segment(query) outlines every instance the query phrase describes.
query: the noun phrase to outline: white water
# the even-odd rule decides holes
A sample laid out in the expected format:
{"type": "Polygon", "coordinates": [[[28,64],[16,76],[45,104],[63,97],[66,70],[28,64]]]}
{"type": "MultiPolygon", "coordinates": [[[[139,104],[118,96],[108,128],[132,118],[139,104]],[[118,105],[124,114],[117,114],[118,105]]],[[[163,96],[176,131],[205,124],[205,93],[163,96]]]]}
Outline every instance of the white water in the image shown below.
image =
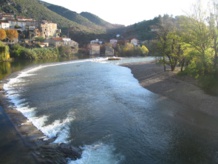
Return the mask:
{"type": "MultiPolygon", "coordinates": [[[[3,88],[6,92],[6,94],[15,109],[19,111],[38,129],[48,138],[56,138],[54,143],[68,143],[71,139],[70,140],[69,129],[70,123],[74,121],[75,117],[73,112],[69,114],[66,119],[62,120],[56,120],[48,125],[45,125],[45,123],[48,119],[48,116],[45,115],[40,117],[36,117],[36,113],[37,109],[36,107],[30,107],[27,100],[22,98],[20,94],[25,90],[25,86],[28,81],[26,81],[25,77],[30,77],[36,75],[38,71],[44,68],[67,64],[86,62],[88,61],[95,62],[107,63],[107,60],[104,58],[99,58],[97,59],[92,59],[77,61],[68,62],[43,65],[38,66],[31,69],[25,70],[20,73],[17,77],[9,79],[8,83],[4,84],[3,88]]],[[[123,155],[117,155],[115,158],[114,153],[115,149],[113,146],[102,143],[98,143],[91,145],[87,145],[81,148],[83,149],[82,158],[75,161],[70,161],[69,159],[69,164],[91,164],[95,163],[110,164],[117,164],[123,159],[123,155]]],[[[120,63],[115,61],[115,65],[120,63]]],[[[24,125],[24,123],[20,125],[24,125]]]]}

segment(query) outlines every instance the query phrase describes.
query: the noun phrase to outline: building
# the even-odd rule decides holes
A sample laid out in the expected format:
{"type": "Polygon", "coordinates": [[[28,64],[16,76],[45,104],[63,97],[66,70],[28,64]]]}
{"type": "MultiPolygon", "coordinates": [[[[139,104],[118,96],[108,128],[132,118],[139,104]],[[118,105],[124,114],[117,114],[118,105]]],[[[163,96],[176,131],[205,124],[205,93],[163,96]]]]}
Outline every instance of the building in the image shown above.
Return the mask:
{"type": "Polygon", "coordinates": [[[57,38],[50,38],[49,41],[50,44],[56,47],[61,46],[67,46],[74,47],[78,47],[78,43],[74,41],[69,38],[55,37],[57,38]]]}
{"type": "Polygon", "coordinates": [[[100,45],[98,44],[90,44],[89,47],[89,54],[92,55],[100,55],[100,45]]]}
{"type": "Polygon", "coordinates": [[[52,37],[56,37],[57,31],[58,31],[57,26],[57,24],[55,23],[50,22],[46,21],[43,21],[40,26],[41,30],[41,35],[42,37],[47,39],[48,38],[52,37]]]}
{"type": "Polygon", "coordinates": [[[56,47],[63,46],[67,46],[71,47],[72,51],[77,51],[79,46],[79,45],[78,43],[74,41],[69,38],[55,37],[57,38],[51,38],[48,40],[49,44],[56,47]]]}
{"type": "Polygon", "coordinates": [[[134,45],[135,46],[137,46],[139,42],[138,39],[134,38],[130,40],[130,43],[134,45]]]}
{"type": "Polygon", "coordinates": [[[116,39],[110,39],[110,44],[113,46],[111,47],[116,47],[118,40],[116,39]]]}
{"type": "Polygon", "coordinates": [[[28,18],[20,16],[18,16],[17,15],[16,20],[20,21],[24,21],[28,22],[35,21],[31,18],[28,18]]]}
{"type": "Polygon", "coordinates": [[[31,20],[10,20],[8,21],[10,25],[10,28],[15,28],[19,31],[23,31],[31,29],[33,30],[38,26],[38,22],[34,20],[30,19],[31,20]]]}
{"type": "Polygon", "coordinates": [[[0,28],[5,29],[9,29],[10,27],[10,26],[9,22],[5,21],[0,21],[0,28]]]}
{"type": "Polygon", "coordinates": [[[14,20],[15,18],[13,14],[0,13],[0,20],[14,20]]]}
{"type": "Polygon", "coordinates": [[[92,40],[91,39],[90,44],[102,44],[103,42],[98,39],[94,39],[96,40],[92,40]]]}

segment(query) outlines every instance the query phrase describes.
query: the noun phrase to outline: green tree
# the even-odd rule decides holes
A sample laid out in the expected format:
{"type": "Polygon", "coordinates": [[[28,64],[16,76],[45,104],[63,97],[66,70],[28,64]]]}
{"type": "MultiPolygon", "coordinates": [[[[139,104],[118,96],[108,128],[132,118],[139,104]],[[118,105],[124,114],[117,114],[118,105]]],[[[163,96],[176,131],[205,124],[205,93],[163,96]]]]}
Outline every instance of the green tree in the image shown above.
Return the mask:
{"type": "Polygon", "coordinates": [[[159,29],[160,29],[157,34],[158,36],[158,42],[157,44],[159,53],[162,58],[161,59],[162,62],[164,66],[164,70],[166,70],[166,65],[170,65],[172,71],[174,71],[175,68],[179,61],[179,59],[183,52],[181,48],[181,39],[177,32],[176,21],[174,18],[167,16],[169,15],[164,15],[160,20],[159,29]]]}
{"type": "Polygon", "coordinates": [[[35,37],[35,41],[44,42],[45,40],[45,38],[41,37],[35,37]]]}
{"type": "Polygon", "coordinates": [[[195,52],[195,56],[196,55],[193,59],[195,59],[196,71],[196,77],[201,76],[202,76],[211,72],[212,66],[211,64],[213,55],[212,54],[212,48],[211,50],[212,42],[211,33],[208,27],[205,23],[207,19],[208,19],[206,13],[202,11],[200,3],[195,6],[195,8],[194,12],[191,16],[187,17],[183,17],[183,18],[180,23],[182,31],[181,33],[182,35],[183,40],[192,47],[195,52]]]}
{"type": "Polygon", "coordinates": [[[218,5],[217,1],[213,0],[212,0],[210,6],[210,15],[208,20],[210,32],[212,40],[212,48],[214,52],[214,59],[213,63],[214,67],[214,71],[215,71],[217,75],[218,71],[218,67],[217,69],[218,63],[218,5]]]}
{"type": "Polygon", "coordinates": [[[63,57],[68,58],[72,56],[73,54],[72,50],[70,46],[59,46],[58,49],[60,57],[63,57]]]}

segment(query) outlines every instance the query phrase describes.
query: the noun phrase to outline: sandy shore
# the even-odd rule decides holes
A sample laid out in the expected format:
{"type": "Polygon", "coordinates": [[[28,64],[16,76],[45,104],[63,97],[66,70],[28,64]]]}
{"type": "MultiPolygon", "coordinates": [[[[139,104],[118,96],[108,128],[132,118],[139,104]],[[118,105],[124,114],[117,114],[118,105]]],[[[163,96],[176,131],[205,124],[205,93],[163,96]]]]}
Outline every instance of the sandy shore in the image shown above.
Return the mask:
{"type": "MultiPolygon", "coordinates": [[[[172,100],[190,109],[196,110],[212,116],[218,116],[218,108],[217,110],[218,102],[218,97],[214,97],[209,95],[205,93],[197,86],[196,81],[190,78],[185,78],[177,76],[176,74],[170,71],[164,72],[163,67],[154,63],[135,63],[133,64],[124,65],[124,66],[130,68],[134,76],[139,82],[141,86],[155,93],[159,94],[172,100]]],[[[47,160],[53,161],[62,160],[63,163],[62,154],[55,148],[48,146],[52,141],[42,141],[43,134],[38,130],[19,112],[10,107],[9,106],[4,95],[4,91],[0,91],[0,106],[4,107],[3,114],[7,114],[3,117],[5,117],[4,124],[14,126],[10,126],[10,130],[17,134],[10,137],[16,137],[22,147],[29,154],[27,160],[33,159],[31,163],[37,163],[42,160],[44,163],[47,160]],[[46,152],[47,154],[46,160],[43,159],[46,152]]],[[[13,151],[13,144],[12,146],[10,151],[13,151]]],[[[2,126],[3,122],[0,121],[0,125],[2,126]]],[[[0,85],[0,90],[2,89],[2,85],[0,85]]],[[[4,160],[7,161],[7,159],[4,160]]]]}
{"type": "Polygon", "coordinates": [[[138,79],[140,85],[149,90],[152,92],[159,94],[179,103],[188,108],[193,110],[200,111],[209,115],[218,117],[218,97],[209,95],[204,92],[197,84],[197,81],[194,79],[186,77],[178,76],[175,72],[169,71],[164,72],[163,70],[163,66],[159,65],[154,62],[152,63],[140,63],[124,65],[125,66],[131,69],[132,73],[136,79],[138,79]]]}

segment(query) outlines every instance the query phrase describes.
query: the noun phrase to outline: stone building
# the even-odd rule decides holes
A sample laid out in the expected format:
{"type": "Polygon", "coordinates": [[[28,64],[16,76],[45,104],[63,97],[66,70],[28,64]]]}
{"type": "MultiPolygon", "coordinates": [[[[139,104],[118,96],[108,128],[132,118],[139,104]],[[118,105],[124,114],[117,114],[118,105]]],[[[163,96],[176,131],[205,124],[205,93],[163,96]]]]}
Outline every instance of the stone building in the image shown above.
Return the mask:
{"type": "Polygon", "coordinates": [[[98,44],[90,44],[89,47],[89,54],[92,55],[100,55],[100,45],[98,44]]]}
{"type": "Polygon", "coordinates": [[[46,21],[43,21],[40,26],[41,30],[41,35],[42,37],[47,39],[48,38],[52,37],[56,37],[57,31],[58,31],[57,26],[57,24],[55,23],[50,22],[46,21]]]}
{"type": "Polygon", "coordinates": [[[69,38],[55,37],[57,38],[51,38],[48,40],[49,44],[56,47],[63,46],[67,46],[71,47],[71,50],[75,52],[78,51],[79,44],[78,43],[74,41],[69,38]]]}

